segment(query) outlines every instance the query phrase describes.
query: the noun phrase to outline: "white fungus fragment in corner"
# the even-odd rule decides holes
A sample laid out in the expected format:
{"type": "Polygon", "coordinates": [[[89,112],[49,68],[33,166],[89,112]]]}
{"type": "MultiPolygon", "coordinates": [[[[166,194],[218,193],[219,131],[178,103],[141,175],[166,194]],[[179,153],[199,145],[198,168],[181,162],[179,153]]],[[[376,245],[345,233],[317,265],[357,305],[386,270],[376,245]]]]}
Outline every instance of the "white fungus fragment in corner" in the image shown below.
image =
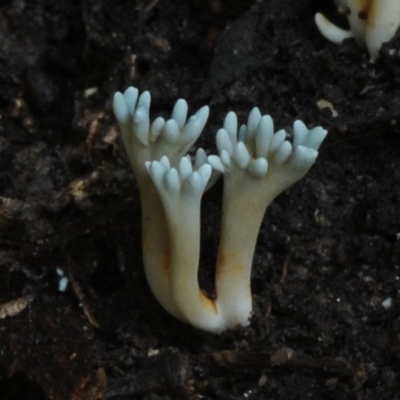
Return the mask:
{"type": "Polygon", "coordinates": [[[315,22],[319,30],[324,37],[335,44],[340,44],[344,39],[354,37],[357,42],[361,45],[367,47],[369,53],[372,61],[375,61],[379,55],[379,51],[383,43],[390,41],[396,32],[400,24],[400,0],[333,0],[337,6],[339,11],[347,16],[351,30],[345,30],[335,25],[319,12],[315,16],[315,22]]]}

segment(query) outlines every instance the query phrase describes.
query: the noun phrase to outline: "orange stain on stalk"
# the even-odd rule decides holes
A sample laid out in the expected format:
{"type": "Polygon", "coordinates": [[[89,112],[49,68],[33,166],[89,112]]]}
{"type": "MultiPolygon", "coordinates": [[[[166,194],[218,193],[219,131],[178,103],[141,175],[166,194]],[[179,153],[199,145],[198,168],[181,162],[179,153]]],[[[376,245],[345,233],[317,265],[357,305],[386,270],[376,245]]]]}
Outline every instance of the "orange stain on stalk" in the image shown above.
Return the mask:
{"type": "Polygon", "coordinates": [[[223,269],[229,268],[230,273],[237,275],[242,275],[245,269],[242,263],[237,261],[237,256],[233,255],[227,255],[225,252],[221,251],[218,256],[218,260],[217,261],[218,267],[217,274],[223,269]]]}
{"type": "Polygon", "coordinates": [[[165,250],[162,259],[162,269],[166,275],[169,275],[171,268],[171,259],[170,252],[165,250]]]}
{"type": "Polygon", "coordinates": [[[200,301],[204,308],[208,308],[210,310],[215,314],[218,314],[218,309],[215,301],[214,301],[210,299],[199,289],[199,297],[200,301]]]}
{"type": "MultiPolygon", "coordinates": [[[[168,276],[170,272],[171,266],[171,257],[170,252],[168,249],[164,249],[163,254],[161,260],[161,268],[165,275],[168,276]]],[[[143,232],[142,235],[142,246],[143,252],[149,253],[154,252],[159,252],[160,250],[159,248],[155,248],[155,247],[151,245],[152,240],[149,240],[147,232],[143,232]]]]}

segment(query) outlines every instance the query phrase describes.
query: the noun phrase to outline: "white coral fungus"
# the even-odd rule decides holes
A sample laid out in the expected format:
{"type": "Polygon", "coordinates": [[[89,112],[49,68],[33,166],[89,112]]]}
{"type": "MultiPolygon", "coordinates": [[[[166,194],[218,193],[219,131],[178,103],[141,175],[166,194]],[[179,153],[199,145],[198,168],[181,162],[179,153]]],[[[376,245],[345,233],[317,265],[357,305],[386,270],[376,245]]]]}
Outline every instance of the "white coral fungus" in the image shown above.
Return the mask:
{"type": "Polygon", "coordinates": [[[258,231],[267,207],[276,196],[303,177],[318,157],[318,149],[328,132],[320,127],[309,130],[300,120],[293,124],[293,142],[288,142],[286,131],[280,130],[275,133],[272,119],[269,115],[262,116],[257,107],[251,111],[247,123],[239,128],[235,112],[227,113],[223,126],[217,133],[217,146],[219,154],[207,156],[203,149],[199,149],[193,161],[186,153],[200,135],[208,117],[208,107],[204,107],[187,120],[188,105],[184,100],[178,100],[168,121],[157,117],[151,125],[149,119],[150,94],[145,91],[139,98],[137,89],[130,87],[124,94],[117,92],[114,97],[114,111],[120,127],[123,141],[140,189],[143,212],[143,250],[146,275],[153,293],[166,310],[176,317],[201,329],[213,332],[219,332],[237,326],[247,326],[252,312],[252,304],[250,283],[251,267],[258,231]],[[216,171],[224,175],[223,213],[216,271],[216,299],[211,299],[204,294],[198,283],[198,269],[200,249],[200,204],[202,196],[211,181],[215,181],[216,171]]]}
{"type": "Polygon", "coordinates": [[[383,43],[389,41],[395,34],[400,24],[400,0],[334,0],[340,12],[347,16],[351,30],[343,30],[332,23],[320,13],[315,14],[315,21],[318,28],[323,36],[334,43],[339,44],[346,38],[354,37],[359,44],[366,47],[373,61],[377,59],[381,47],[383,43]]]}

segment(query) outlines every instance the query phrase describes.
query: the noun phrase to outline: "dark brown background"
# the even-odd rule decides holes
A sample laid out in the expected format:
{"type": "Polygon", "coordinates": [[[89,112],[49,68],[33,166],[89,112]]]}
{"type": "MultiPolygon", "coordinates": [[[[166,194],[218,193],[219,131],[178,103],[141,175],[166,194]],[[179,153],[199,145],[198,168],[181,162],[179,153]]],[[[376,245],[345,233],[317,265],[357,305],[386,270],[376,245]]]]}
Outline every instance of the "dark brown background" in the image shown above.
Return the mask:
{"type": "MultiPolygon", "coordinates": [[[[314,13],[321,11],[344,27],[346,22],[328,1],[304,0],[227,1],[129,0],[1,0],[0,5],[0,312],[16,314],[0,320],[0,400],[23,399],[233,399],[317,399],[392,400],[400,398],[400,295],[400,213],[400,126],[400,35],[384,46],[377,64],[369,64],[367,52],[350,39],[338,47],[324,40],[313,24],[314,13]],[[321,125],[330,130],[317,162],[307,177],[279,197],[269,208],[260,234],[253,268],[254,314],[250,327],[217,336],[202,332],[174,320],[158,305],[146,285],[141,258],[140,231],[140,207],[135,182],[119,139],[111,107],[112,93],[132,85],[152,93],[152,116],[168,114],[179,96],[188,100],[191,112],[205,104],[211,104],[210,120],[198,145],[215,152],[214,135],[227,112],[234,109],[243,123],[253,105],[272,115],[277,128],[289,128],[298,117],[309,126],[321,125]],[[59,292],[57,267],[71,280],[66,293],[59,292]],[[337,117],[327,108],[318,107],[320,99],[330,102],[337,117]],[[393,304],[386,310],[381,303],[391,297],[393,304]]],[[[204,198],[202,234],[201,287],[213,292],[213,267],[217,248],[222,184],[218,184],[204,198]]]]}

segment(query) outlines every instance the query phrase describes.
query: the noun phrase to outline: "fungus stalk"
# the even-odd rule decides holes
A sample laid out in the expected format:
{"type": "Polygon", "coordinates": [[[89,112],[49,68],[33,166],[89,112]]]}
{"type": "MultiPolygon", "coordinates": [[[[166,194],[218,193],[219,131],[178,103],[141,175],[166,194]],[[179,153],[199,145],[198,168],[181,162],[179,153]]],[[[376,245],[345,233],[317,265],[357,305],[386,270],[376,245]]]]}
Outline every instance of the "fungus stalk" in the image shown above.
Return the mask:
{"type": "Polygon", "coordinates": [[[114,111],[121,129],[123,141],[139,185],[143,210],[143,248],[145,269],[150,286],[159,302],[174,316],[203,330],[218,332],[237,326],[247,326],[252,310],[250,280],[253,257],[258,233],[266,208],[276,196],[303,177],[316,160],[319,147],[326,135],[326,131],[320,127],[308,130],[300,120],[293,124],[293,143],[289,142],[285,130],[275,132],[271,116],[263,116],[256,107],[250,113],[247,124],[238,128],[236,114],[231,111],[226,117],[223,127],[217,133],[217,146],[219,155],[206,156],[204,151],[199,148],[193,161],[185,153],[198,137],[208,116],[208,108],[202,108],[186,122],[187,106],[183,100],[178,101],[170,120],[166,122],[157,118],[150,127],[148,120],[149,96],[137,99],[137,89],[130,88],[124,94],[116,93],[114,100],[114,111]],[[198,272],[200,248],[200,209],[201,197],[212,179],[213,170],[224,175],[223,211],[216,276],[216,300],[209,299],[202,291],[198,283],[198,272]]]}
{"type": "Polygon", "coordinates": [[[250,281],[252,262],[259,229],[268,206],[280,193],[303,177],[315,162],[318,154],[317,150],[326,135],[326,131],[319,127],[309,131],[301,121],[295,121],[293,128],[293,144],[286,140],[286,133],[283,129],[275,133],[272,118],[267,115],[263,117],[258,109],[254,108],[249,115],[247,126],[242,124],[238,132],[236,115],[232,112],[227,115],[223,128],[217,132],[217,145],[220,156],[209,156],[209,163],[224,174],[223,211],[216,278],[217,297],[231,326],[244,325],[251,314],[252,307],[250,281]]]}
{"type": "Polygon", "coordinates": [[[198,271],[200,248],[200,206],[201,198],[211,175],[212,169],[210,165],[204,164],[194,171],[191,163],[186,157],[182,158],[177,169],[170,167],[168,158],[164,157],[159,161],[148,162],[146,165],[157,189],[165,210],[170,241],[171,266],[170,271],[170,285],[171,295],[176,305],[190,324],[204,330],[218,332],[224,329],[223,314],[216,303],[205,296],[198,285],[198,271]]]}
{"type": "Polygon", "coordinates": [[[114,95],[113,110],[119,124],[122,140],[139,187],[142,207],[142,241],[145,272],[151,289],[157,299],[169,313],[180,319],[185,319],[175,305],[169,289],[170,249],[169,236],[164,233],[167,229],[164,211],[155,187],[145,167],[146,162],[167,155],[173,164],[177,164],[181,156],[186,153],[199,136],[208,118],[209,111],[208,107],[204,107],[186,121],[188,107],[186,101],[181,99],[176,102],[171,118],[167,121],[160,117],[155,119],[150,126],[149,113],[151,98],[149,92],[143,92],[140,96],[136,88],[130,87],[123,94],[118,92],[114,95]]]}

